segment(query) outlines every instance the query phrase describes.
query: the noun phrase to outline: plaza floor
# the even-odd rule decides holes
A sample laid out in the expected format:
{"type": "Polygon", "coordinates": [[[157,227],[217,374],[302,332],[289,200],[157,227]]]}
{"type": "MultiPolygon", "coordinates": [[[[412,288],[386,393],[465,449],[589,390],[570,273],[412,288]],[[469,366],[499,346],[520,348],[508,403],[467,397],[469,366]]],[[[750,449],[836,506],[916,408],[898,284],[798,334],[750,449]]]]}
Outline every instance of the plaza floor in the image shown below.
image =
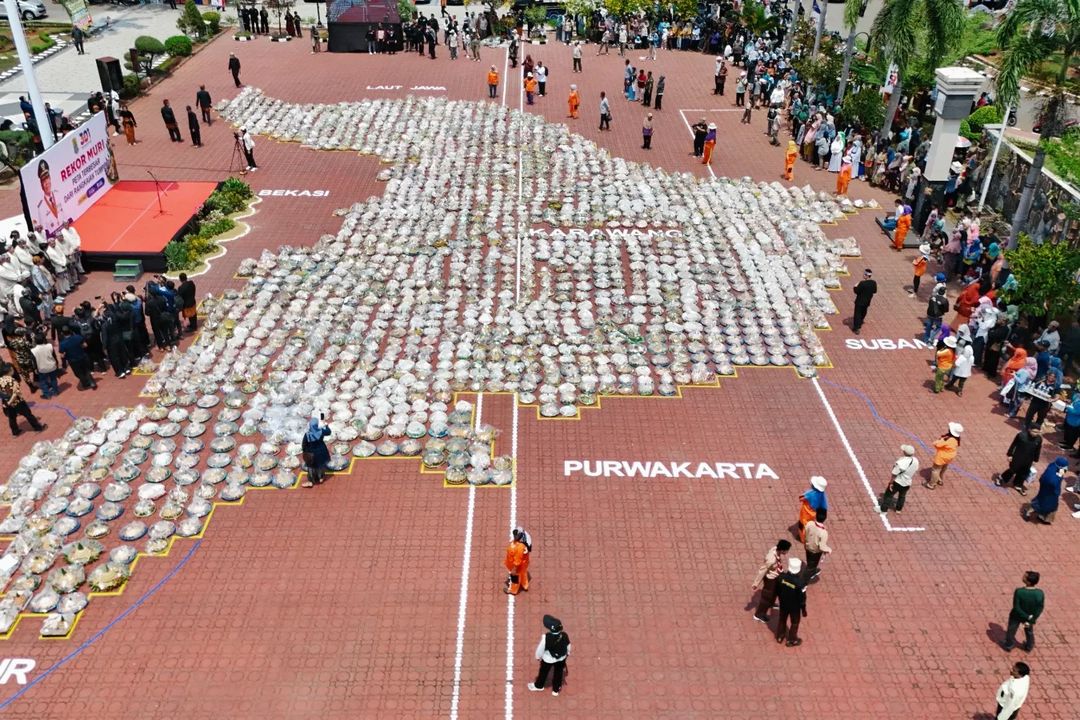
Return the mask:
{"type": "MultiPolygon", "coordinates": [[[[1015,430],[993,404],[993,385],[976,375],[962,397],[929,393],[929,352],[914,345],[925,301],[908,298],[911,253],[892,253],[866,210],[825,229],[829,235],[858,237],[864,256],[848,263],[853,277],[872,266],[880,287],[861,337],[850,334],[851,279],[834,296],[840,311],[822,335],[832,366],[810,381],[787,369],[743,369],[714,388],[685,388],[681,398],[610,398],[572,420],[543,420],[508,394],[473,397],[484,420],[501,429],[496,450],[516,456],[517,480],[512,488],[445,488],[438,475],[420,474],[417,460],[364,460],[318,489],[250,493],[240,505],[218,507],[200,539],[175,541],[167,558],[143,557],[121,595],[94,598],[68,639],[39,639],[40,618],[26,618],[0,645],[2,657],[34,660],[26,684],[0,680],[0,714],[15,718],[182,716],[193,718],[753,718],[990,718],[996,688],[1017,658],[1032,664],[1032,694],[1022,714],[1047,720],[1074,718],[1080,705],[1080,677],[1068,617],[1080,594],[1080,577],[1069,564],[1078,526],[1064,511],[1053,526],[1028,525],[1020,518],[1021,498],[990,483],[1015,430]],[[788,533],[810,474],[829,478],[831,554],[811,591],[799,649],[778,646],[752,616],[750,583],[767,548],[788,533]],[[901,443],[914,443],[924,468],[930,466],[927,448],[951,420],[966,426],[960,455],[942,489],[913,489],[903,516],[881,519],[873,506],[901,443]],[[1006,654],[996,646],[1021,573],[1040,569],[1048,600],[1035,652],[1006,654]],[[527,692],[544,613],[561,617],[573,641],[568,684],[560,697],[527,692]],[[750,463],[738,479],[589,477],[567,462],[750,463]],[[531,591],[512,600],[502,593],[502,554],[512,523],[528,527],[535,541],[531,591]]],[[[413,56],[311,55],[307,43],[237,43],[220,37],[135,105],[140,145],[115,144],[121,177],[138,178],[149,168],[165,180],[220,180],[228,175],[233,131],[222,119],[203,131],[203,149],[170,143],[156,112],[163,98],[182,105],[204,83],[216,99],[235,95],[225,58],[235,51],[243,63],[242,80],[274,97],[303,104],[425,94],[503,104],[564,123],[619,156],[705,177],[709,170],[691,159],[688,123],[703,114],[719,126],[715,173],[775,181],[782,171],[783,150],[767,144],[763,112],[744,126],[729,97],[712,96],[711,57],[664,53],[644,67],[668,78],[663,110],[655,112],[653,150],[641,150],[640,124],[647,110],[620,99],[623,59],[586,47],[583,74],[571,74],[569,49],[554,43],[525,50],[552,67],[547,96],[526,107],[503,50],[484,48],[482,62],[413,56]],[[612,133],[597,131],[599,91],[613,95],[612,133]],[[573,81],[583,97],[581,120],[566,121],[565,95],[573,81]],[[486,100],[485,76],[491,64],[504,76],[498,99],[486,100]]],[[[341,225],[333,211],[382,191],[375,159],[256,138],[259,171],[246,176],[262,199],[246,233],[197,280],[200,295],[240,286],[233,276],[240,260],[283,244],[308,245],[341,225]]],[[[73,416],[100,415],[107,407],[137,404],[143,378],[105,379],[96,393],[65,392],[36,410],[58,437],[73,416]]],[[[37,436],[5,440],[0,472],[6,476],[37,436]]],[[[831,190],[835,177],[798,164],[796,181],[831,190]]],[[[851,195],[891,206],[891,197],[855,182],[851,195]]],[[[115,289],[111,278],[95,275],[78,297],[115,289]]],[[[0,208],[17,213],[17,193],[4,192],[0,208]]]]}

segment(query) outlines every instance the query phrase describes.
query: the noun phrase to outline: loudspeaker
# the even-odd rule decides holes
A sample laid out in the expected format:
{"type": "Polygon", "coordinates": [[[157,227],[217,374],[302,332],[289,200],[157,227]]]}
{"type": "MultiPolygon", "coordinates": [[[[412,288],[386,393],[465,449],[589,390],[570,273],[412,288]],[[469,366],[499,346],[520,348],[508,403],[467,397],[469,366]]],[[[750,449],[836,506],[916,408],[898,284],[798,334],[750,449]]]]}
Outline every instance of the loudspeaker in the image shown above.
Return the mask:
{"type": "Polygon", "coordinates": [[[107,93],[111,90],[115,90],[119,94],[123,87],[121,64],[118,59],[111,57],[101,57],[96,59],[96,63],[102,90],[107,93]]]}

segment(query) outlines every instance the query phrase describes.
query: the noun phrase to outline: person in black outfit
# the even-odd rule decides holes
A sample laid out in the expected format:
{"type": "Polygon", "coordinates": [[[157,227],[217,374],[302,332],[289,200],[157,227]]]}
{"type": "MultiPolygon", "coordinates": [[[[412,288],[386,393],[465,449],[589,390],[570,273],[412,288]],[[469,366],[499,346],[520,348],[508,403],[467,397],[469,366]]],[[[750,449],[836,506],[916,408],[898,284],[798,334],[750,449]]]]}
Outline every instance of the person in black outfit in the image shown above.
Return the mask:
{"type": "Polygon", "coordinates": [[[183,142],[178,126],[174,111],[171,107],[168,100],[164,100],[163,105],[160,112],[166,127],[169,133],[170,140],[176,142],[183,142]]]}
{"type": "Polygon", "coordinates": [[[211,97],[204,85],[200,85],[200,89],[196,94],[196,105],[200,110],[202,119],[208,126],[212,124],[210,109],[212,105],[211,97]]]}
{"type": "Polygon", "coordinates": [[[74,44],[77,50],[77,54],[81,55],[85,54],[84,45],[85,33],[79,26],[75,25],[72,29],[71,36],[74,44]]]}
{"type": "Polygon", "coordinates": [[[1009,460],[1009,467],[999,475],[994,483],[1000,487],[1006,487],[1011,484],[1021,495],[1026,495],[1026,490],[1024,486],[1029,477],[1032,467],[1038,460],[1041,454],[1042,447],[1041,426],[1032,428],[1022,427],[1013,440],[1007,452],[1009,460]]]}
{"type": "Polygon", "coordinates": [[[189,132],[192,138],[193,146],[198,147],[202,147],[201,138],[201,134],[198,116],[196,115],[191,106],[186,106],[186,111],[189,128],[189,132]]]}
{"type": "Polygon", "coordinates": [[[171,9],[175,10],[177,9],[177,5],[176,0],[168,0],[169,5],[171,9]]]}
{"type": "Polygon", "coordinates": [[[87,352],[87,340],[68,326],[61,330],[59,349],[65,361],[79,381],[78,390],[97,389],[97,385],[91,373],[90,357],[87,352]]]}
{"type": "Polygon", "coordinates": [[[240,60],[231,52],[228,62],[228,70],[230,71],[236,87],[241,87],[241,82],[239,77],[241,68],[240,60]]]}
{"type": "Polygon", "coordinates": [[[864,270],[864,279],[857,284],[854,289],[855,298],[852,328],[854,333],[859,334],[861,328],[865,321],[866,315],[871,302],[872,298],[877,291],[877,284],[872,278],[872,271],[868,268],[864,270]]]}
{"type": "Polygon", "coordinates": [[[107,369],[107,365],[100,333],[101,327],[99,320],[95,317],[90,301],[85,301],[75,309],[73,319],[76,330],[86,342],[86,351],[90,361],[92,370],[98,372],[103,372],[107,369]]]}
{"type": "Polygon", "coordinates": [[[179,277],[180,283],[177,287],[177,294],[181,310],[182,316],[188,319],[188,330],[194,332],[197,328],[197,311],[196,286],[194,282],[189,279],[186,273],[180,273],[179,277]]]}
{"type": "Polygon", "coordinates": [[[704,152],[704,145],[708,130],[708,126],[705,118],[702,118],[692,126],[693,136],[693,151],[692,155],[695,157],[702,157],[704,152]]]}
{"type": "Polygon", "coordinates": [[[260,29],[262,34],[269,34],[269,15],[265,7],[263,7],[260,12],[260,29]]]}
{"type": "Polygon", "coordinates": [[[131,361],[124,335],[125,332],[130,333],[130,315],[125,315],[115,304],[106,307],[103,317],[101,332],[103,344],[107,351],[116,378],[123,378],[129,375],[131,371],[131,361]]]}
{"type": "Polygon", "coordinates": [[[806,616],[806,583],[801,573],[802,567],[802,561],[798,558],[790,558],[788,562],[788,570],[779,576],[777,582],[777,594],[779,601],[779,615],[775,638],[778,643],[783,642],[786,634],[786,645],[791,648],[799,645],[803,642],[798,636],[798,630],[801,618],[806,616]]]}
{"type": "Polygon", "coordinates": [[[553,670],[552,687],[552,695],[557,697],[560,693],[566,668],[566,660],[571,648],[569,636],[565,633],[561,621],[550,615],[543,615],[543,622],[546,632],[542,637],[537,647],[535,655],[540,662],[538,674],[534,682],[527,686],[530,691],[538,692],[544,689],[547,679],[548,673],[553,670]]]}

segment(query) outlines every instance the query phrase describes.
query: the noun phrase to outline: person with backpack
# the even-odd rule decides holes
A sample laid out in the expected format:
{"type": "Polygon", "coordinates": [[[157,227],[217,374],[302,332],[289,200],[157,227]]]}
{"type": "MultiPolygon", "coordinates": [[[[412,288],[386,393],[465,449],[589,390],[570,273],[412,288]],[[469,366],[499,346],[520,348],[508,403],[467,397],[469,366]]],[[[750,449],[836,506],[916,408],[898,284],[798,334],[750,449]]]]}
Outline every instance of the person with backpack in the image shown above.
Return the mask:
{"type": "Polygon", "coordinates": [[[921,341],[928,344],[933,341],[941,327],[944,315],[949,309],[945,286],[938,286],[928,302],[924,324],[924,333],[921,341]]]}
{"type": "Polygon", "coordinates": [[[538,692],[544,689],[549,672],[553,671],[552,684],[552,695],[556,697],[560,694],[566,672],[566,661],[572,646],[569,637],[565,632],[560,620],[550,615],[543,615],[543,624],[546,630],[536,649],[535,656],[540,663],[538,674],[535,680],[527,686],[530,691],[538,692]]]}
{"type": "MultiPolygon", "coordinates": [[[[102,341],[116,378],[126,378],[131,372],[131,361],[124,336],[126,319],[115,304],[106,306],[102,318],[101,333],[102,341]]],[[[128,322],[127,330],[130,335],[130,323],[128,322]]]]}
{"type": "Polygon", "coordinates": [[[85,301],[75,309],[73,321],[74,329],[85,341],[87,354],[93,371],[98,372],[105,372],[108,368],[100,333],[101,327],[99,319],[95,315],[89,301],[85,301]]]}

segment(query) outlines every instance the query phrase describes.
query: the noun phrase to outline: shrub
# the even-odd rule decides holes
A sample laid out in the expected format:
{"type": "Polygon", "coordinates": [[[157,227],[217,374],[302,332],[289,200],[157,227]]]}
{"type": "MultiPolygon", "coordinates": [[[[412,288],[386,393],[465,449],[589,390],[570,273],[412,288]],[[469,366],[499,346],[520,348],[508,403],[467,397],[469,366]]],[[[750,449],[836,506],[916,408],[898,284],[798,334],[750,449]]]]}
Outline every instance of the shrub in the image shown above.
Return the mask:
{"type": "Polygon", "coordinates": [[[876,87],[868,87],[851,94],[846,94],[842,102],[840,114],[842,120],[855,126],[872,129],[878,127],[884,122],[885,108],[880,95],[876,87]]]}
{"type": "Polygon", "coordinates": [[[120,94],[123,99],[130,99],[138,96],[141,88],[141,80],[136,74],[125,74],[122,79],[123,85],[120,94]]]}
{"type": "Polygon", "coordinates": [[[173,271],[179,271],[189,269],[193,263],[188,243],[174,240],[168,243],[164,250],[168,270],[173,271]]]}
{"type": "Polygon", "coordinates": [[[200,40],[205,38],[207,33],[207,24],[204,18],[194,0],[186,0],[181,16],[177,21],[177,26],[181,31],[194,36],[200,40]]]}
{"type": "Polygon", "coordinates": [[[183,35],[168,37],[164,43],[165,51],[172,57],[187,57],[192,54],[193,46],[191,39],[183,35]]]}
{"type": "Polygon", "coordinates": [[[152,67],[157,56],[166,53],[165,45],[159,40],[150,36],[140,36],[135,39],[134,47],[139,52],[140,66],[138,69],[147,75],[152,67]]]}
{"type": "Polygon", "coordinates": [[[982,136],[983,127],[988,124],[995,124],[1001,122],[1003,113],[996,105],[986,105],[976,110],[961,122],[959,134],[973,141],[978,141],[982,136]]]}
{"type": "Polygon", "coordinates": [[[38,54],[52,47],[56,44],[55,40],[47,33],[42,33],[38,36],[42,41],[39,43],[30,44],[30,51],[32,55],[38,54]]]}
{"type": "Polygon", "coordinates": [[[201,14],[206,24],[208,32],[211,34],[216,34],[220,31],[221,15],[215,11],[208,11],[201,14]]]}

